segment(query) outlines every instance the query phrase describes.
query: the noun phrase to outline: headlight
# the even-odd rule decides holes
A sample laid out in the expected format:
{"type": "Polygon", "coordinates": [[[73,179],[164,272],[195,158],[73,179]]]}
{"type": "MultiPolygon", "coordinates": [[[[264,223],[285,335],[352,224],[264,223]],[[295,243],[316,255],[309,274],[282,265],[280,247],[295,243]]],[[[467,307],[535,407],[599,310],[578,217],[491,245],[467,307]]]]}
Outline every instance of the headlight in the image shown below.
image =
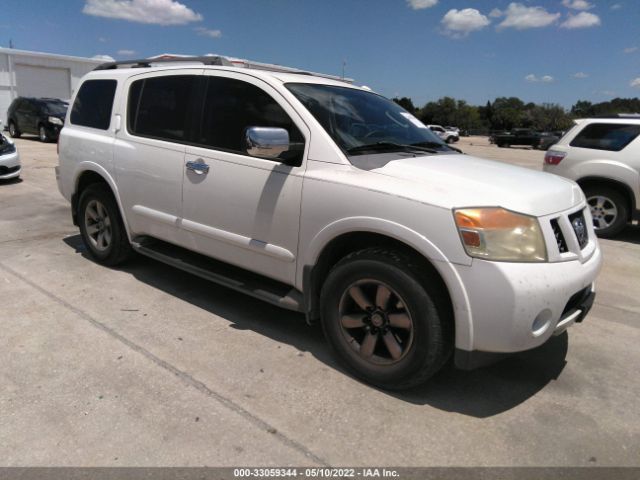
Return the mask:
{"type": "Polygon", "coordinates": [[[544,262],[548,259],[543,235],[538,220],[534,217],[513,212],[497,207],[489,207],[487,208],[467,208],[454,210],[454,217],[465,249],[468,255],[488,260],[522,262],[544,262]]]}
{"type": "Polygon", "coordinates": [[[59,118],[51,116],[48,117],[48,122],[55,125],[59,125],[62,126],[63,124],[62,120],[59,119],[59,118]]]}

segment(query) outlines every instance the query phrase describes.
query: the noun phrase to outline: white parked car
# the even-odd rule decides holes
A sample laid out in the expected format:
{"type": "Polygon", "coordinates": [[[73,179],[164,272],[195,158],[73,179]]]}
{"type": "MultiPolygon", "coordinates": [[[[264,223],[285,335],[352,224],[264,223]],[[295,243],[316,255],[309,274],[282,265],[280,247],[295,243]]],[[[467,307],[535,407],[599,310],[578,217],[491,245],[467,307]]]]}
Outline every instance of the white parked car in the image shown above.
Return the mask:
{"type": "Polygon", "coordinates": [[[640,117],[597,118],[582,120],[546,153],[543,167],[545,171],[566,177],[577,182],[584,190],[592,215],[596,233],[603,237],[613,237],[622,231],[629,222],[640,217],[640,117]]]}
{"type": "Polygon", "coordinates": [[[90,255],[100,264],[117,265],[135,251],[285,308],[304,313],[309,322],[319,321],[337,357],[356,376],[384,388],[405,388],[425,381],[442,367],[454,352],[457,366],[469,369],[502,355],[534,348],[584,318],[594,300],[594,282],[603,261],[584,196],[577,184],[553,175],[457,154],[407,111],[384,97],[342,81],[300,72],[283,72],[229,66],[224,57],[207,57],[204,65],[141,62],[138,69],[114,62],[86,75],[79,86],[59,139],[58,182],[90,255]]]}
{"type": "Polygon", "coordinates": [[[0,180],[4,180],[15,179],[19,177],[21,173],[21,166],[19,154],[14,142],[10,139],[1,134],[0,135],[0,180]]]}
{"type": "Polygon", "coordinates": [[[428,128],[433,132],[440,138],[449,144],[459,141],[459,131],[445,128],[439,125],[427,125],[428,128]]]}

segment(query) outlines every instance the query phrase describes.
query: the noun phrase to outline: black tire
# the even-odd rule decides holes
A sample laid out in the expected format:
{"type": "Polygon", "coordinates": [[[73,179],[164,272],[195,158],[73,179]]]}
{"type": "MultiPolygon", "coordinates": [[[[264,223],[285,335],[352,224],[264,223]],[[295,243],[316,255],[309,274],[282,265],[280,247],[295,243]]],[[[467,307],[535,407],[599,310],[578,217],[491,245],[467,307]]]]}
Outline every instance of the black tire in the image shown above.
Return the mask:
{"type": "MultiPolygon", "coordinates": [[[[118,206],[109,187],[104,184],[97,183],[88,186],[82,193],[80,197],[78,211],[78,221],[82,238],[88,253],[98,263],[109,266],[115,266],[124,262],[131,256],[132,251],[120,213],[118,206]],[[88,206],[92,208],[99,204],[103,206],[105,215],[99,215],[102,219],[108,218],[110,242],[105,248],[101,248],[89,234],[87,230],[101,223],[89,219],[88,206]]],[[[102,220],[102,227],[107,224],[107,220],[102,220]]]]}
{"type": "MultiPolygon", "coordinates": [[[[441,369],[450,356],[453,349],[452,320],[446,297],[439,283],[425,274],[420,275],[409,257],[394,251],[380,248],[372,248],[353,253],[343,259],[332,268],[322,288],[321,295],[321,321],[325,337],[340,361],[351,374],[367,382],[382,388],[392,390],[406,389],[423,383],[441,369]],[[395,330],[396,343],[401,346],[402,354],[398,359],[384,358],[385,352],[391,356],[391,352],[384,337],[393,328],[388,324],[378,329],[371,320],[373,311],[368,314],[360,313],[366,326],[347,331],[341,322],[344,314],[341,310],[346,298],[357,308],[350,291],[359,282],[379,282],[391,290],[393,301],[386,311],[392,316],[391,310],[402,307],[412,326],[409,341],[400,342],[398,335],[401,331],[395,330]],[[368,358],[362,356],[366,336],[374,330],[378,331],[374,349],[368,358]],[[361,342],[354,341],[359,331],[363,336],[361,342]]],[[[373,303],[379,303],[376,293],[373,303]]],[[[385,312],[384,317],[388,323],[390,319],[385,312]]],[[[367,296],[378,290],[369,290],[367,296]]]]}
{"type": "Polygon", "coordinates": [[[43,124],[38,127],[38,136],[40,141],[44,143],[48,143],[51,140],[43,124]]]}
{"type": "Polygon", "coordinates": [[[8,126],[9,130],[9,133],[12,138],[20,138],[21,134],[21,133],[18,129],[14,121],[12,121],[14,120],[10,121],[8,126]]]}
{"type": "MultiPolygon", "coordinates": [[[[629,217],[628,204],[624,196],[616,190],[607,186],[591,185],[584,188],[584,192],[591,210],[592,217],[594,218],[594,228],[597,235],[602,238],[611,238],[623,231],[627,224],[629,217]],[[598,206],[598,199],[604,199],[604,207],[607,207],[609,201],[615,208],[616,212],[616,216],[608,216],[603,212],[603,208],[598,206]],[[599,219],[608,225],[602,228],[598,227],[599,219]]],[[[612,210],[604,208],[604,210],[612,210]]]]}
{"type": "Polygon", "coordinates": [[[497,142],[496,145],[500,148],[506,147],[504,146],[506,145],[502,142],[497,142]]]}

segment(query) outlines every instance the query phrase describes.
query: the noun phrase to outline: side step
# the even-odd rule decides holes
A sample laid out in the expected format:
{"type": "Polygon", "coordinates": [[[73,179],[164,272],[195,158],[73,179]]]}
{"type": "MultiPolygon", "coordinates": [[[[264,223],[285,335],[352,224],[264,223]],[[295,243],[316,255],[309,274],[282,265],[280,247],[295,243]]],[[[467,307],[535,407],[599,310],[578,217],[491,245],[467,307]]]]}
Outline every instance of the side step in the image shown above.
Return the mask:
{"type": "Polygon", "coordinates": [[[145,239],[142,243],[133,242],[132,247],[139,253],[210,281],[286,309],[298,312],[305,312],[302,293],[288,285],[225,263],[174,245],[155,239],[145,239]]]}

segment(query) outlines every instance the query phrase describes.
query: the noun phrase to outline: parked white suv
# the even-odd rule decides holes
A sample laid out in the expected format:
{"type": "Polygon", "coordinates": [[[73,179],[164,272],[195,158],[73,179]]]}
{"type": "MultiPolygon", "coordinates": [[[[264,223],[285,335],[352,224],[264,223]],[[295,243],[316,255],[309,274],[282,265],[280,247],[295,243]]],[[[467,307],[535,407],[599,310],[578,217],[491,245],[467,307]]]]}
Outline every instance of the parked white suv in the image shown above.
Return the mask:
{"type": "Polygon", "coordinates": [[[621,232],[630,221],[640,218],[638,207],[640,203],[640,117],[621,116],[614,118],[597,118],[582,120],[545,154],[544,167],[545,171],[566,177],[577,182],[584,190],[592,215],[596,233],[603,237],[612,237],[621,232]]]}
{"type": "Polygon", "coordinates": [[[230,67],[223,57],[207,58],[207,65],[141,63],[137,69],[110,63],[83,77],[60,135],[58,178],[60,191],[71,202],[72,214],[91,257],[104,265],[117,265],[135,251],[280,306],[304,313],[309,322],[319,321],[338,358],[358,377],[385,388],[403,388],[423,382],[442,367],[455,349],[455,363],[469,369],[502,354],[534,348],[584,318],[594,299],[593,283],[603,261],[583,193],[575,183],[552,175],[458,154],[436,137],[421,122],[392,101],[343,81],[296,72],[230,67]]]}
{"type": "Polygon", "coordinates": [[[446,143],[450,144],[459,141],[459,131],[451,129],[438,125],[427,125],[427,127],[441,139],[445,141],[446,143]]]}

